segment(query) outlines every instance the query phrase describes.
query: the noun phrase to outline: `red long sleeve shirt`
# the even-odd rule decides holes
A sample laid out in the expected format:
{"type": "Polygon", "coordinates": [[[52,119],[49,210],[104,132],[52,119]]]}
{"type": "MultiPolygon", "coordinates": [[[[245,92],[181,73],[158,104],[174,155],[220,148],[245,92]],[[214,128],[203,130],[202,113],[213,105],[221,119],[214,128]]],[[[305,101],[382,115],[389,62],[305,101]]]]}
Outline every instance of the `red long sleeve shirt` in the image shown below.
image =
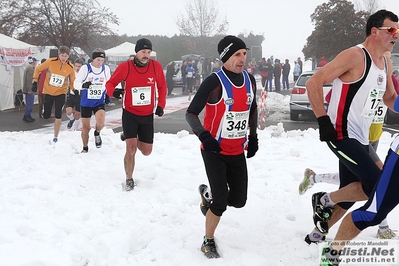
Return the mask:
{"type": "Polygon", "coordinates": [[[107,93],[111,98],[116,87],[121,81],[125,81],[125,91],[122,98],[122,103],[125,110],[137,115],[144,116],[152,114],[155,106],[159,106],[165,109],[166,101],[167,87],[166,82],[161,64],[155,60],[151,60],[146,66],[142,67],[136,66],[133,60],[129,60],[129,61],[121,63],[116,69],[106,84],[107,93]]]}

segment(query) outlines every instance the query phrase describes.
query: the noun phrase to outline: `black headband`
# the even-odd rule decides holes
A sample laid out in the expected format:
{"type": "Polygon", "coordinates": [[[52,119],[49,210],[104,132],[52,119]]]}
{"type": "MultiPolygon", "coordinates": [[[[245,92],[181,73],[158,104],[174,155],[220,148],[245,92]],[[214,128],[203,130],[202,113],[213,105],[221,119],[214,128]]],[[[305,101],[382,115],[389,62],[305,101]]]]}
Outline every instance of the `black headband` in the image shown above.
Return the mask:
{"type": "Polygon", "coordinates": [[[92,58],[93,60],[98,57],[105,58],[105,53],[103,52],[93,52],[92,54],[92,58]]]}

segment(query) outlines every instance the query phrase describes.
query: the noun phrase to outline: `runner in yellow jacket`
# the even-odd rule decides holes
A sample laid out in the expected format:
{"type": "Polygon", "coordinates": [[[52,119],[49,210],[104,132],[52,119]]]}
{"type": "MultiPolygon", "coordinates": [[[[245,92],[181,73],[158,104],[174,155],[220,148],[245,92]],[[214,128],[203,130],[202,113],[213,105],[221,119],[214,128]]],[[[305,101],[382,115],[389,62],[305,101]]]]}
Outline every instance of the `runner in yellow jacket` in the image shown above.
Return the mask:
{"type": "Polygon", "coordinates": [[[75,73],[73,65],[68,61],[70,53],[70,49],[65,46],[60,46],[58,50],[58,57],[54,58],[50,58],[36,68],[33,77],[32,91],[37,91],[37,83],[39,75],[43,70],[47,70],[43,89],[44,99],[44,109],[43,118],[48,119],[51,115],[53,104],[55,107],[54,137],[52,141],[55,144],[58,140],[58,136],[62,121],[62,109],[65,103],[65,97],[68,87],[76,93],[78,93],[74,88],[75,73]]]}

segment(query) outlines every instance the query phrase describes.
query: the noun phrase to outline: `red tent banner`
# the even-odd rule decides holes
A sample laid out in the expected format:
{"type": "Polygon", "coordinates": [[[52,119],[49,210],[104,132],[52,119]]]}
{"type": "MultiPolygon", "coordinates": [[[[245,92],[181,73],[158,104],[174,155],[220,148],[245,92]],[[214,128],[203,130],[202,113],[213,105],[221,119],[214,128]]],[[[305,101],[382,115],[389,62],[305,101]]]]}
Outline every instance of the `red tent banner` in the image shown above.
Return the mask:
{"type": "Polygon", "coordinates": [[[25,49],[18,49],[6,48],[0,47],[0,64],[6,65],[17,66],[22,66],[26,64],[28,60],[28,58],[31,54],[31,50],[29,48],[25,49]]]}

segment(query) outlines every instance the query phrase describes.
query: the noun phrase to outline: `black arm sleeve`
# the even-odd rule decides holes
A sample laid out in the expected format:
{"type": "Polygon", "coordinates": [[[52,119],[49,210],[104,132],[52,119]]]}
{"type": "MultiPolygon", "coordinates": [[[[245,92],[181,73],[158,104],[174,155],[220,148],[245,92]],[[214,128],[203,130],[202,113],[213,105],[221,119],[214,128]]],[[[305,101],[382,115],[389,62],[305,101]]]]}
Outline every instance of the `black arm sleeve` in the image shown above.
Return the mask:
{"type": "Polygon", "coordinates": [[[253,75],[249,74],[251,80],[253,92],[254,92],[254,98],[251,105],[249,121],[249,125],[250,135],[252,135],[257,134],[258,118],[258,114],[256,97],[257,89],[256,85],[256,81],[253,75]]]}
{"type": "Polygon", "coordinates": [[[222,95],[220,82],[216,74],[213,73],[209,76],[202,82],[190,104],[186,112],[185,118],[187,122],[191,128],[194,134],[198,135],[202,133],[205,129],[202,124],[198,116],[202,111],[207,103],[215,103],[219,101],[222,95]]]}

